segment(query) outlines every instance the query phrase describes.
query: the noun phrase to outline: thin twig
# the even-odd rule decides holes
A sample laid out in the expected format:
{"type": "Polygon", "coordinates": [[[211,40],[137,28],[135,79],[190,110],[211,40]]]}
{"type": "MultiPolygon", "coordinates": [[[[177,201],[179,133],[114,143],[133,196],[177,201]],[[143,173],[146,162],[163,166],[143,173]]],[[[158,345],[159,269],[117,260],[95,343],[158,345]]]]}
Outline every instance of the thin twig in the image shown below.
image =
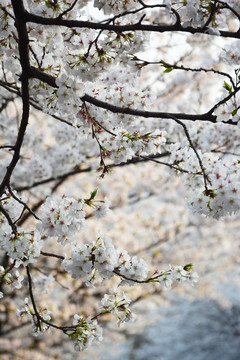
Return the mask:
{"type": "Polygon", "coordinates": [[[211,68],[212,69],[207,69],[202,67],[198,68],[193,68],[187,67],[183,65],[171,64],[167,62],[162,60],[158,61],[149,61],[140,59],[137,57],[133,57],[132,60],[135,61],[139,61],[143,63],[145,67],[145,65],[158,65],[158,64],[163,66],[167,69],[171,69],[187,71],[194,72],[207,72],[205,73],[211,72],[215,74],[220,75],[226,77],[228,77],[234,89],[236,88],[236,86],[231,76],[227,73],[211,68]]]}
{"type": "MultiPolygon", "coordinates": [[[[32,211],[35,213],[40,207],[44,202],[46,198],[40,200],[33,206],[32,211]]],[[[54,193],[60,185],[64,182],[66,178],[61,178],[53,187],[51,190],[51,193],[54,193]]],[[[19,220],[18,224],[19,226],[23,224],[29,217],[31,214],[32,213],[28,212],[19,220]]]]}
{"type": "Polygon", "coordinates": [[[42,321],[40,314],[38,312],[34,297],[32,287],[32,281],[30,271],[30,265],[27,265],[26,269],[27,273],[29,288],[29,293],[33,307],[37,321],[37,326],[40,330],[41,332],[41,319],[42,321]]]}
{"type": "Polygon", "coordinates": [[[54,257],[58,259],[64,260],[64,256],[55,254],[42,251],[41,250],[41,255],[48,257],[54,257]]]}
{"type": "Polygon", "coordinates": [[[37,220],[41,220],[40,219],[32,210],[28,205],[16,196],[12,190],[10,185],[7,185],[8,190],[12,197],[17,201],[24,206],[24,210],[27,209],[37,220]]]}
{"type": "Polygon", "coordinates": [[[104,161],[104,157],[103,153],[104,151],[102,145],[101,145],[99,140],[97,136],[96,135],[93,124],[92,127],[93,138],[95,138],[98,144],[100,151],[100,166],[103,166],[103,174],[109,171],[107,166],[106,165],[104,161]]]}
{"type": "Polygon", "coordinates": [[[183,122],[174,117],[172,117],[177,123],[183,127],[184,131],[190,146],[193,150],[198,160],[203,176],[205,189],[207,195],[209,192],[209,188],[208,190],[207,182],[211,185],[212,185],[210,180],[207,174],[206,173],[200,157],[197,150],[192,141],[190,135],[186,126],[183,122]]]}
{"type": "Polygon", "coordinates": [[[5,269],[4,273],[0,278],[0,284],[6,275],[8,273],[13,269],[16,263],[16,261],[15,259],[11,265],[10,265],[8,269],[5,269]]]}
{"type": "MultiPolygon", "coordinates": [[[[90,172],[94,169],[92,167],[88,167],[84,169],[80,168],[82,167],[78,167],[73,170],[55,177],[46,178],[46,179],[36,182],[31,185],[28,185],[20,187],[16,187],[15,190],[18,192],[28,190],[30,190],[35,187],[46,184],[53,181],[60,180],[64,180],[71,176],[80,174],[83,173],[90,172]]],[[[140,159],[139,157],[134,157],[131,159],[125,162],[123,162],[119,164],[109,164],[108,167],[110,168],[121,167],[133,164],[136,164],[148,161],[149,160],[165,157],[169,155],[170,155],[170,153],[166,151],[166,152],[160,154],[150,155],[145,160],[144,158],[140,159]]]]}
{"type": "Polygon", "coordinates": [[[183,169],[176,166],[175,165],[164,162],[151,158],[147,157],[149,156],[138,155],[139,157],[153,162],[167,166],[171,168],[172,169],[182,172],[190,174],[189,173],[189,171],[183,169]]]}
{"type": "Polygon", "coordinates": [[[70,7],[61,13],[58,17],[59,18],[61,18],[73,9],[76,4],[77,4],[78,0],[75,0],[70,7]]]}
{"type": "Polygon", "coordinates": [[[212,21],[215,14],[217,10],[216,3],[219,1],[215,0],[214,1],[214,3],[210,3],[210,13],[209,17],[203,26],[204,28],[208,27],[211,22],[212,21]]]}
{"type": "Polygon", "coordinates": [[[8,213],[0,203],[0,211],[6,218],[8,222],[8,223],[12,229],[13,233],[16,234],[17,232],[17,227],[16,225],[12,220],[9,214],[8,213]]]}

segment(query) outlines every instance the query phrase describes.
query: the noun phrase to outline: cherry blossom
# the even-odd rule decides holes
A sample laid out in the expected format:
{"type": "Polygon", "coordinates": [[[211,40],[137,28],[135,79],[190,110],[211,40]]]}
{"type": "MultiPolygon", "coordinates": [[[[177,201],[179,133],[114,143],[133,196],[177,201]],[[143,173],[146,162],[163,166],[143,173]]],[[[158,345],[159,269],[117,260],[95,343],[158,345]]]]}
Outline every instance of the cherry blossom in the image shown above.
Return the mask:
{"type": "Polygon", "coordinates": [[[86,349],[95,341],[100,342],[102,339],[102,328],[98,325],[97,320],[93,320],[89,318],[85,318],[76,314],[75,313],[73,324],[76,328],[73,332],[68,332],[67,334],[73,341],[75,350],[77,351],[86,349]]]}
{"type": "Polygon", "coordinates": [[[200,221],[237,217],[240,209],[239,128],[240,52],[239,39],[240,6],[237,1],[167,0],[157,1],[143,0],[53,0],[2,0],[0,6],[0,122],[1,130],[0,153],[0,257],[0,296],[6,324],[14,325],[6,329],[6,335],[16,328],[13,316],[14,311],[20,320],[25,317],[31,321],[35,336],[51,329],[72,340],[75,350],[81,351],[102,340],[103,329],[99,324],[101,318],[110,313],[118,318],[119,324],[135,320],[129,295],[144,285],[158,291],[187,284],[194,285],[199,277],[188,257],[183,265],[166,265],[177,262],[178,252],[170,255],[152,247],[168,240],[171,245],[188,239],[191,246],[198,246],[192,241],[191,229],[203,228],[200,221]],[[188,209],[182,207],[182,201],[187,204],[189,210],[196,220],[188,221],[188,209]],[[79,304],[81,298],[92,298],[86,306],[79,304]],[[98,289],[102,299],[97,307],[95,293],[98,289]],[[25,297],[25,305],[18,309],[25,297]]]}
{"type": "Polygon", "coordinates": [[[119,325],[122,323],[130,321],[135,321],[136,317],[136,315],[132,313],[128,306],[131,302],[131,300],[128,296],[128,295],[123,292],[122,294],[118,293],[118,289],[110,289],[110,294],[105,294],[99,305],[99,310],[102,314],[106,313],[110,313],[117,317],[119,321],[118,323],[119,325]]]}

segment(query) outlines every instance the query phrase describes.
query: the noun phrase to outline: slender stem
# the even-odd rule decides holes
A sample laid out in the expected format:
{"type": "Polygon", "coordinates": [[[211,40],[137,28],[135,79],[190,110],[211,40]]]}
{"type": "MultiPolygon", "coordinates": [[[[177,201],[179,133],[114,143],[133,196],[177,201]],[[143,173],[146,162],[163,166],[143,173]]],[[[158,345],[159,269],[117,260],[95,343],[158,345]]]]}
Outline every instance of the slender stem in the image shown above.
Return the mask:
{"type": "Polygon", "coordinates": [[[232,77],[227,73],[217,70],[213,68],[209,69],[201,67],[199,68],[193,68],[187,67],[183,65],[171,64],[167,62],[162,60],[158,61],[150,61],[144,60],[134,56],[132,59],[134,61],[140,62],[144,64],[144,66],[149,65],[156,65],[158,64],[163,66],[167,69],[171,69],[170,68],[177,70],[180,70],[192,72],[204,72],[209,73],[209,72],[226,77],[229,79],[234,89],[236,87],[232,77]]]}
{"type": "MultiPolygon", "coordinates": [[[[55,177],[51,177],[34,183],[33,184],[28,186],[28,185],[20,187],[15,187],[16,191],[20,192],[21,191],[29,190],[35,187],[46,184],[47,183],[58,180],[64,180],[71,176],[76,175],[83,173],[90,172],[93,170],[92,167],[88,167],[84,169],[80,167],[66,173],[55,177]]],[[[149,155],[148,158],[143,158],[135,157],[125,162],[118,164],[109,164],[108,167],[110,168],[121,167],[133,164],[136,164],[148,161],[154,159],[156,159],[168,156],[171,153],[167,152],[162,153],[154,155],[149,155]]]]}
{"type": "Polygon", "coordinates": [[[177,123],[183,127],[184,131],[190,146],[193,150],[198,160],[203,176],[205,189],[207,195],[209,192],[209,190],[207,186],[207,181],[211,186],[211,182],[208,176],[205,171],[204,167],[202,163],[202,161],[195,146],[194,146],[187,128],[185,124],[181,121],[174,117],[172,117],[177,123]]]}
{"type": "Polygon", "coordinates": [[[61,18],[73,9],[76,4],[77,4],[78,0],[75,0],[70,7],[61,13],[58,17],[59,18],[61,18]]]}
{"type": "Polygon", "coordinates": [[[10,265],[8,269],[6,269],[4,273],[0,278],[0,284],[6,275],[8,273],[13,269],[16,263],[16,261],[15,259],[11,265],[10,265]]]}
{"type": "Polygon", "coordinates": [[[16,196],[12,190],[10,185],[6,186],[8,187],[8,190],[12,197],[17,201],[24,206],[24,210],[26,208],[37,220],[41,220],[40,219],[31,209],[28,205],[16,196]]]}
{"type": "Polygon", "coordinates": [[[150,158],[148,156],[138,155],[139,157],[153,162],[167,166],[178,171],[186,173],[189,173],[189,171],[183,169],[173,165],[174,164],[169,164],[165,162],[160,161],[156,159],[150,158]]]}
{"type": "Polygon", "coordinates": [[[0,203],[0,213],[2,213],[6,218],[8,222],[8,223],[12,229],[13,233],[16,234],[17,232],[17,227],[12,220],[9,214],[8,213],[0,203]]]}
{"type": "Polygon", "coordinates": [[[64,256],[59,255],[55,254],[42,251],[41,250],[41,255],[48,257],[54,257],[59,259],[64,260],[64,256]]]}
{"type": "Polygon", "coordinates": [[[41,332],[41,317],[38,312],[34,297],[32,289],[32,281],[30,271],[30,266],[29,264],[26,268],[28,278],[29,292],[29,293],[33,307],[37,321],[37,326],[40,330],[41,332]]]}

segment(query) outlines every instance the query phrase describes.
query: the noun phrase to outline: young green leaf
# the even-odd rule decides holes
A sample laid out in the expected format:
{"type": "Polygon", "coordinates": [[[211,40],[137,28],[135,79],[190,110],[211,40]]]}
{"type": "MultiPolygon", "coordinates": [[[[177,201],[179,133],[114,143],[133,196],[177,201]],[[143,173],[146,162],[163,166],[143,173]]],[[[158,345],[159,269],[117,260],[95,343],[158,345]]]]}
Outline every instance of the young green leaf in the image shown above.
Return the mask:
{"type": "Polygon", "coordinates": [[[223,88],[227,90],[229,93],[230,95],[232,92],[232,87],[225,81],[224,80],[224,84],[223,88]]]}

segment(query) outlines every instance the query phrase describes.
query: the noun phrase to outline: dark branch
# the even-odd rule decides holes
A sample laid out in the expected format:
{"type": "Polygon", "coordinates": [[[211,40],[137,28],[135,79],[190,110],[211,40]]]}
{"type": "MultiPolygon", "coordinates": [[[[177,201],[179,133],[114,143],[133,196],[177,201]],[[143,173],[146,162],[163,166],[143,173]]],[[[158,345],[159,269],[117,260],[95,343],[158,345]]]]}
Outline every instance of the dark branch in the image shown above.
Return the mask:
{"type": "Polygon", "coordinates": [[[209,121],[215,123],[216,121],[216,116],[211,114],[212,113],[198,114],[191,114],[177,113],[155,112],[134,109],[121,107],[114,105],[108,103],[97,99],[89,95],[85,94],[81,99],[81,100],[92,104],[98,107],[100,107],[110,111],[114,113],[120,113],[130,115],[138,116],[146,118],[170,119],[168,118],[173,117],[183,120],[187,120],[196,121],[196,120],[209,121]]]}
{"type": "MultiPolygon", "coordinates": [[[[36,182],[31,185],[28,185],[20,187],[16,187],[15,190],[18,191],[22,191],[29,190],[37,186],[43,185],[50,182],[58,180],[64,180],[69,177],[73,175],[76,175],[82,173],[89,172],[93,170],[91,167],[88,167],[84,169],[78,168],[73,170],[67,173],[54,177],[49,178],[36,182]]],[[[146,158],[147,157],[140,159],[137,157],[135,157],[128,161],[123,163],[117,164],[112,164],[108,165],[108,168],[121,167],[132,164],[135,164],[140,163],[159,158],[168,156],[170,152],[165,152],[163,153],[154,155],[150,155],[146,158]]]]}
{"type": "MultiPolygon", "coordinates": [[[[132,115],[147,118],[169,119],[174,117],[180,120],[186,120],[195,121],[199,120],[204,121],[208,121],[213,123],[217,123],[217,117],[213,113],[216,108],[220,105],[226,102],[236,95],[236,94],[240,89],[240,87],[235,87],[235,90],[230,94],[212,107],[208,112],[201,114],[194,114],[176,113],[158,112],[154,112],[142,110],[133,109],[128,107],[121,107],[114,105],[108,103],[97,99],[87,94],[80,98],[83,102],[87,102],[92,104],[96,106],[110,111],[114,113],[119,113],[128,115],[132,115]]],[[[31,68],[30,71],[31,77],[37,78],[53,87],[57,88],[56,80],[53,76],[46,74],[39,70],[35,68],[31,68]]],[[[234,125],[237,125],[230,120],[223,123],[234,125]]]]}
{"type": "Polygon", "coordinates": [[[0,213],[2,213],[6,218],[7,219],[8,223],[12,229],[13,233],[15,234],[17,233],[17,229],[16,225],[12,220],[9,214],[8,213],[0,203],[0,213]]]}
{"type": "Polygon", "coordinates": [[[41,255],[48,257],[53,257],[59,259],[64,260],[64,256],[59,255],[51,253],[41,251],[41,255]]]}
{"type": "Polygon", "coordinates": [[[6,173],[0,186],[0,196],[4,193],[5,187],[9,184],[12,173],[20,157],[20,152],[28,122],[29,116],[29,91],[28,87],[29,79],[29,70],[30,66],[29,57],[29,45],[28,34],[26,24],[21,20],[24,15],[24,9],[22,1],[18,0],[12,0],[12,4],[14,12],[16,18],[15,25],[17,29],[19,38],[18,47],[20,57],[20,61],[22,69],[22,74],[20,79],[22,84],[22,101],[23,105],[22,116],[21,122],[17,138],[14,148],[14,153],[11,161],[7,169],[6,173]]]}
{"type": "MultiPolygon", "coordinates": [[[[129,31],[138,31],[157,32],[161,33],[166,32],[176,32],[176,31],[189,33],[194,34],[199,33],[203,33],[210,37],[211,35],[207,34],[208,27],[191,27],[193,26],[183,27],[178,21],[173,25],[162,25],[142,24],[140,21],[134,24],[124,25],[115,25],[85,21],[70,20],[59,18],[47,18],[32,14],[26,11],[25,10],[24,19],[25,22],[31,22],[43,25],[58,26],[64,26],[70,28],[84,28],[100,30],[105,30],[114,31],[118,33],[129,31]]],[[[220,30],[220,36],[224,37],[235,38],[239,38],[240,34],[237,32],[226,31],[220,30]]]]}

